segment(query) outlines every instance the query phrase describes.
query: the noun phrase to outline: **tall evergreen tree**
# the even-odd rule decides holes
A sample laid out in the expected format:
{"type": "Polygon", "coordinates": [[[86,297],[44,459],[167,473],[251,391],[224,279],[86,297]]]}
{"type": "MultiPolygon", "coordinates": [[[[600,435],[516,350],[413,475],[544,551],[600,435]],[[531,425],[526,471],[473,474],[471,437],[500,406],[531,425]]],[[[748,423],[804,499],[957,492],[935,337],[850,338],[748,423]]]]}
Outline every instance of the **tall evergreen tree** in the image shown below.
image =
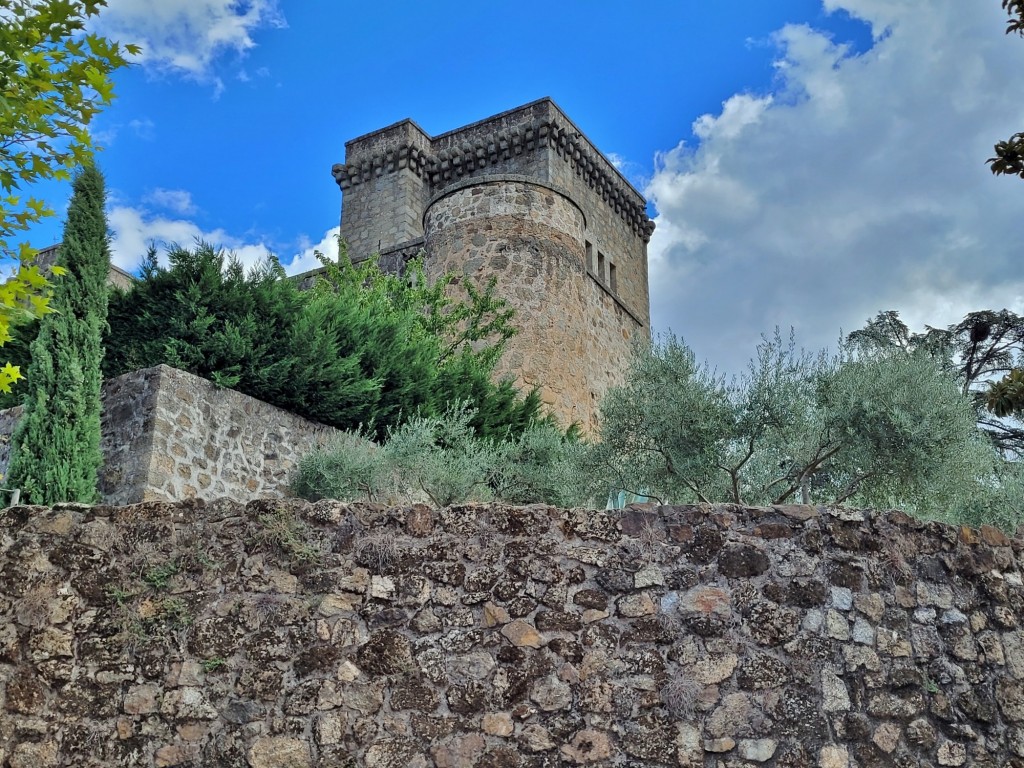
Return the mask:
{"type": "Polygon", "coordinates": [[[105,209],[104,179],[98,170],[88,165],[76,177],[64,231],[59,262],[67,272],[56,283],[52,305],[55,312],[44,316],[32,347],[25,398],[25,412],[15,432],[7,485],[21,488],[27,501],[47,505],[60,501],[93,502],[97,500],[97,478],[102,459],[100,444],[102,333],[106,322],[108,301],[106,283],[110,260],[105,209]]]}

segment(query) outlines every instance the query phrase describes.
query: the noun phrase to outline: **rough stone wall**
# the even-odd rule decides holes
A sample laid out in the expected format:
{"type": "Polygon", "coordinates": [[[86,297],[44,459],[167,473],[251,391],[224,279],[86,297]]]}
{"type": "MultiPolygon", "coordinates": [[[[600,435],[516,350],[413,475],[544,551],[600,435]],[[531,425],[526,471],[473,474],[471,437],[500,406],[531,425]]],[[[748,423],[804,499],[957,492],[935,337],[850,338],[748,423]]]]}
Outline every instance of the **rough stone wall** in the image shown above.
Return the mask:
{"type": "Polygon", "coordinates": [[[566,423],[578,422],[587,433],[596,431],[599,401],[612,384],[619,383],[624,367],[615,363],[628,358],[631,338],[644,327],[587,273],[584,263],[585,215],[571,199],[552,187],[541,185],[518,176],[494,176],[468,179],[432,201],[425,218],[426,274],[433,279],[451,270],[482,284],[495,275],[503,293],[516,307],[520,333],[510,341],[496,374],[512,376],[521,388],[539,387],[542,401],[566,423]]]}
{"type": "MultiPolygon", "coordinates": [[[[244,500],[262,496],[285,496],[292,471],[301,456],[336,433],[335,429],[312,422],[236,391],[219,388],[204,379],[164,365],[125,374],[103,383],[102,446],[104,460],[99,482],[101,497],[107,504],[129,504],[149,500],[210,499],[226,496],[244,500]]],[[[9,440],[20,412],[19,408],[0,412],[0,437],[7,437],[0,444],[0,473],[5,472],[9,456],[9,440]]]]}
{"type": "Polygon", "coordinates": [[[127,504],[162,497],[153,495],[149,483],[153,458],[153,436],[159,409],[162,378],[167,369],[165,365],[127,373],[104,382],[101,391],[101,448],[103,459],[99,480],[100,499],[109,504],[127,504]]]}
{"type": "Polygon", "coordinates": [[[579,765],[702,768],[852,768],[970,766],[1024,767],[1024,584],[1020,538],[911,520],[905,516],[807,507],[636,507],[619,514],[542,507],[467,506],[441,510],[267,500],[243,505],[224,501],[122,507],[10,508],[0,516],[0,764],[13,768],[65,766],[190,766],[430,768],[542,768],[579,765]]]}
{"type": "Polygon", "coordinates": [[[265,495],[280,496],[286,494],[293,470],[301,457],[336,434],[335,429],[311,421],[236,391],[217,387],[207,380],[167,366],[160,366],[160,379],[153,427],[148,479],[141,500],[213,499],[225,496],[247,499],[265,495]]]}

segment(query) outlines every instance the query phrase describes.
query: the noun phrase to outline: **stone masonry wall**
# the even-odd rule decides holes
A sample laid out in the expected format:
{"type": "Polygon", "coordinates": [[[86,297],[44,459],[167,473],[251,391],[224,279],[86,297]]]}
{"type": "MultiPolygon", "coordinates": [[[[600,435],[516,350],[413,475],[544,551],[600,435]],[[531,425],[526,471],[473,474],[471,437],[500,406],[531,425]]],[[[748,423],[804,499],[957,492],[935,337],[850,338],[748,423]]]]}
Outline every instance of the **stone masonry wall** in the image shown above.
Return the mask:
{"type": "Polygon", "coordinates": [[[460,273],[481,285],[496,276],[502,293],[516,308],[519,334],[511,339],[496,374],[511,376],[521,388],[539,387],[542,400],[565,424],[578,422],[587,433],[596,432],[599,402],[611,385],[620,383],[633,336],[644,329],[586,270],[584,262],[585,217],[573,201],[555,188],[516,176],[469,179],[432,202],[427,210],[425,232],[427,275],[434,279],[448,271],[460,273]]]}
{"type": "MultiPolygon", "coordinates": [[[[129,373],[103,383],[102,444],[104,460],[99,483],[101,498],[108,504],[128,504],[142,501],[196,498],[211,499],[226,496],[246,500],[260,496],[285,496],[292,471],[301,456],[336,433],[332,428],[310,421],[233,390],[218,388],[207,380],[164,365],[129,373]]],[[[0,453],[0,473],[6,472],[10,439],[21,408],[0,412],[0,453]]]]}
{"type": "Polygon", "coordinates": [[[243,504],[223,501],[110,507],[15,507],[0,512],[0,765],[10,768],[74,766],[206,766],[264,768],[543,768],[565,766],[716,768],[854,768],[967,766],[1024,767],[1024,541],[987,528],[978,531],[913,520],[901,514],[794,506],[766,508],[638,506],[621,513],[531,507],[467,506],[442,510],[265,500],[243,504]]]}
{"type": "Polygon", "coordinates": [[[637,333],[650,334],[647,244],[654,229],[643,198],[551,99],[542,99],[432,138],[410,119],[346,142],[346,159],[331,170],[343,193],[341,235],[349,243],[349,256],[358,261],[377,251],[390,255],[381,266],[399,271],[423,243],[427,261],[473,277],[498,276],[498,294],[512,305],[524,330],[499,374],[511,373],[519,382],[540,383],[548,405],[564,423],[579,419],[588,430],[594,427],[596,401],[618,377],[624,342],[637,333]],[[467,186],[488,184],[500,176],[556,190],[582,214],[583,230],[574,235],[584,268],[565,276],[578,284],[533,282],[528,291],[519,272],[506,273],[487,253],[516,241],[536,241],[536,249],[558,250],[560,243],[545,245],[539,240],[534,213],[518,220],[507,216],[490,228],[481,221],[472,243],[464,242],[461,219],[446,209],[467,186]],[[549,323],[558,341],[543,339],[534,332],[549,323]],[[568,326],[584,335],[576,339],[562,339],[568,326]],[[501,231],[502,242],[476,242],[501,231]],[[481,258],[490,262],[485,270],[478,268],[481,258]],[[444,232],[450,221],[457,230],[444,232]]]}

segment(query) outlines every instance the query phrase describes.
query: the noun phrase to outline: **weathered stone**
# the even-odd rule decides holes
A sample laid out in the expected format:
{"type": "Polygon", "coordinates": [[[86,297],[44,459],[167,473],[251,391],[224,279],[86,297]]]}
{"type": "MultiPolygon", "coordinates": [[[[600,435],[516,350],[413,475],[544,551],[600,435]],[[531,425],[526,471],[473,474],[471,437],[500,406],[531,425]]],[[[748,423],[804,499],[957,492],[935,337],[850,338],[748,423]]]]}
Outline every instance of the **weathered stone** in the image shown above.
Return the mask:
{"type": "Polygon", "coordinates": [[[190,763],[196,758],[198,750],[194,746],[184,745],[165,745],[156,750],[153,756],[153,763],[156,768],[168,768],[171,766],[182,766],[190,763]]]}
{"type": "Polygon", "coordinates": [[[770,563],[767,556],[760,550],[751,546],[742,545],[724,548],[718,557],[719,572],[728,578],[750,578],[761,574],[768,570],[770,563]]]}
{"type": "Polygon", "coordinates": [[[492,627],[508,623],[510,619],[508,612],[502,607],[490,602],[486,602],[483,606],[483,623],[485,627],[492,627]]]}
{"type": "Polygon", "coordinates": [[[193,719],[200,720],[210,720],[218,718],[218,714],[208,700],[204,691],[197,687],[184,687],[169,691],[163,698],[160,708],[162,714],[169,717],[174,717],[185,720],[193,719]]]}
{"type": "Polygon", "coordinates": [[[613,754],[612,743],[607,733],[603,731],[591,729],[584,729],[576,733],[567,744],[562,745],[559,752],[563,758],[573,764],[582,765],[601,762],[610,759],[613,754]]]}
{"type": "Polygon", "coordinates": [[[706,752],[717,753],[722,753],[730,751],[735,748],[736,744],[734,739],[727,737],[708,739],[703,742],[703,748],[706,752]]]}
{"type": "Polygon", "coordinates": [[[678,596],[678,610],[683,613],[692,613],[727,617],[731,615],[732,611],[729,591],[718,587],[697,586],[678,596]]]}
{"type": "Polygon", "coordinates": [[[473,768],[485,746],[485,740],[478,734],[473,733],[454,736],[444,740],[431,751],[437,768],[473,768]]]}
{"type": "Polygon", "coordinates": [[[825,623],[827,632],[829,637],[835,640],[846,641],[850,639],[850,631],[849,622],[846,616],[838,611],[834,610],[829,610],[825,616],[825,623]]]}
{"type": "Polygon", "coordinates": [[[712,712],[705,725],[706,732],[713,737],[724,737],[728,735],[750,735],[754,711],[750,697],[746,694],[738,693],[729,695],[723,698],[721,704],[712,712]]]}
{"type": "Polygon", "coordinates": [[[829,745],[822,748],[819,755],[818,768],[849,768],[849,754],[846,747],[833,745],[829,745]]]}
{"type": "Polygon", "coordinates": [[[529,752],[541,752],[556,748],[556,743],[552,738],[548,730],[539,724],[529,724],[523,727],[521,735],[521,739],[524,746],[529,752]]]}
{"type": "Polygon", "coordinates": [[[996,685],[996,699],[1003,714],[1008,720],[1015,722],[1024,722],[1024,683],[1008,680],[997,680],[996,685]]]}
{"type": "Polygon", "coordinates": [[[963,744],[950,741],[945,741],[939,748],[937,752],[937,761],[940,766],[961,766],[965,764],[967,759],[966,747],[963,744]]]}
{"type": "Polygon", "coordinates": [[[659,566],[652,564],[647,564],[634,575],[634,588],[641,589],[654,586],[664,586],[666,582],[664,574],[659,566]]]}
{"type": "Polygon", "coordinates": [[[552,711],[567,708],[571,706],[573,699],[572,687],[553,675],[549,675],[537,681],[532,687],[530,697],[543,711],[552,711]]]}
{"type": "Polygon", "coordinates": [[[251,768],[311,768],[312,764],[310,753],[307,745],[300,739],[281,736],[258,738],[249,750],[247,755],[251,768]]]}
{"type": "Polygon", "coordinates": [[[713,656],[698,660],[691,669],[691,673],[696,681],[704,685],[718,684],[730,678],[737,665],[739,659],[734,653],[720,656],[713,656]]]}
{"type": "Polygon", "coordinates": [[[488,735],[502,737],[507,737],[512,735],[514,730],[514,725],[510,714],[506,712],[492,713],[484,714],[481,727],[484,733],[488,735]]]}
{"type": "Polygon", "coordinates": [[[161,687],[156,684],[149,683],[132,687],[125,695],[123,703],[123,711],[128,714],[149,714],[159,711],[160,705],[161,687]]]}
{"type": "Polygon", "coordinates": [[[821,674],[821,680],[823,699],[823,710],[831,713],[846,711],[850,709],[851,704],[848,690],[844,681],[829,669],[824,669],[821,674]]]}
{"type": "Polygon", "coordinates": [[[11,768],[51,768],[58,765],[58,752],[56,743],[48,740],[40,742],[23,742],[15,747],[8,760],[7,765],[11,768]]]}
{"type": "Polygon", "coordinates": [[[890,754],[897,748],[901,732],[900,727],[894,723],[883,723],[872,733],[872,741],[883,753],[890,754]]]}
{"type": "Polygon", "coordinates": [[[619,615],[629,618],[634,618],[651,615],[657,612],[657,606],[646,591],[636,594],[624,596],[617,601],[617,608],[619,615]]]}
{"type": "Polygon", "coordinates": [[[543,646],[544,642],[542,637],[532,625],[523,620],[517,619],[507,624],[502,628],[501,633],[514,645],[518,647],[526,647],[539,648],[543,646]]]}
{"type": "Polygon", "coordinates": [[[774,755],[779,744],[773,739],[765,738],[763,739],[740,739],[738,746],[738,752],[743,759],[755,762],[764,762],[770,760],[774,755]]]}

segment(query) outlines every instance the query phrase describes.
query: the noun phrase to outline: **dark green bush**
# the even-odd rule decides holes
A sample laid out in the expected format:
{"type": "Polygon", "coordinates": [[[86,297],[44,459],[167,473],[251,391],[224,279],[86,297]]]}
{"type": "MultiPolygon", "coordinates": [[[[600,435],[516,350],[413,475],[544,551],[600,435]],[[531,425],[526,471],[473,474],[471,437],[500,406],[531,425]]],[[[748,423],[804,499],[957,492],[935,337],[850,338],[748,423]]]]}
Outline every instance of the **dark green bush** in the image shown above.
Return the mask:
{"type": "Polygon", "coordinates": [[[168,267],[160,266],[153,251],[145,261],[141,280],[129,290],[115,292],[111,297],[104,372],[107,377],[164,362],[317,421],[344,429],[364,429],[380,439],[407,417],[441,413],[452,400],[466,401],[475,411],[473,429],[482,436],[518,434],[539,416],[540,402],[535,392],[522,396],[509,382],[493,383],[490,376],[507,339],[514,333],[511,311],[494,294],[494,283],[481,290],[469,288],[463,301],[452,300],[445,291],[448,278],[428,286],[418,262],[412,263],[405,278],[383,274],[372,262],[354,268],[343,255],[341,264],[326,263],[326,272],[311,291],[301,291],[274,260],[246,272],[237,261],[203,243],[192,249],[174,247],[168,254],[168,267]]]}

